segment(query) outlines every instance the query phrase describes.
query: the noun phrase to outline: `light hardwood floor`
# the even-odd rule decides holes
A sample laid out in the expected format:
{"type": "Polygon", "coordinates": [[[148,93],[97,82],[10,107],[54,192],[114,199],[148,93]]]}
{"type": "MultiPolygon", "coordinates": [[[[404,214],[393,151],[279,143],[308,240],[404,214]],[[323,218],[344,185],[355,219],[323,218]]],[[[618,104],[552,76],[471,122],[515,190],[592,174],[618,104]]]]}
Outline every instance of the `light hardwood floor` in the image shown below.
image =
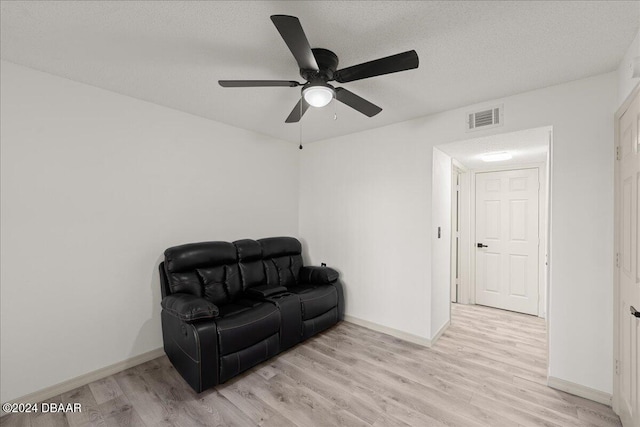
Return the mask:
{"type": "Polygon", "coordinates": [[[453,304],[451,326],[431,349],[345,322],[260,365],[213,390],[195,394],[181,378],[165,356],[48,400],[59,402],[80,402],[84,412],[77,414],[8,415],[0,419],[2,426],[244,426],[249,425],[278,426],[493,426],[620,426],[619,420],[609,407],[549,388],[545,384],[547,350],[545,323],[539,318],[478,306],[467,306],[453,304]]]}

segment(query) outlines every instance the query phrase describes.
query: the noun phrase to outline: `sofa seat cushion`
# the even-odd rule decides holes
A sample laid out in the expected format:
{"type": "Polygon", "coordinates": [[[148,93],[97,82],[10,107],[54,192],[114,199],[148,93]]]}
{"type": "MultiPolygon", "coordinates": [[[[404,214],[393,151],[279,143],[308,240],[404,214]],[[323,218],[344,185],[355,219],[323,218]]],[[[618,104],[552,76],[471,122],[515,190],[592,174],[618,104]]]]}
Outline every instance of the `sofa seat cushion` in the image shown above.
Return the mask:
{"type": "Polygon", "coordinates": [[[235,315],[243,311],[246,311],[252,308],[245,305],[234,303],[229,303],[219,307],[219,317],[224,318],[230,316],[235,315]]]}
{"type": "Polygon", "coordinates": [[[302,294],[310,292],[318,288],[318,285],[304,284],[302,284],[288,289],[289,292],[294,293],[299,295],[302,294]]]}
{"type": "Polygon", "coordinates": [[[256,299],[244,298],[240,298],[235,301],[236,304],[252,308],[256,307],[261,304],[262,304],[262,301],[256,299]]]}
{"type": "Polygon", "coordinates": [[[323,314],[337,306],[338,300],[337,292],[335,287],[331,285],[301,285],[288,289],[292,293],[298,294],[300,300],[302,311],[302,316],[303,320],[311,319],[323,314]]]}
{"type": "Polygon", "coordinates": [[[218,308],[219,312],[219,317],[225,317],[236,314],[242,311],[248,310],[258,306],[264,302],[258,300],[245,298],[240,298],[231,303],[226,304],[218,308]]]}
{"type": "MultiPolygon", "coordinates": [[[[229,303],[227,306],[236,307],[235,311],[229,310],[224,317],[216,320],[218,333],[219,355],[226,355],[243,349],[253,345],[279,332],[280,324],[280,315],[276,305],[269,303],[261,303],[252,308],[229,303]]],[[[226,307],[222,307],[221,313],[225,311],[226,307]]]]}

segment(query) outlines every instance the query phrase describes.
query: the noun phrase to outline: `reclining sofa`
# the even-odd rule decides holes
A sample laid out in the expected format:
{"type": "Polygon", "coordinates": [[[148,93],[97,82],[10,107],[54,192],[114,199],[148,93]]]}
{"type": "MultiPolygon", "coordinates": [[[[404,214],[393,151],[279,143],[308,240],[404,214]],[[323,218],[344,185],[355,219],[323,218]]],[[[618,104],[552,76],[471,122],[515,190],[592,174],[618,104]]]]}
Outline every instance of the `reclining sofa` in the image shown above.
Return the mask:
{"type": "Polygon", "coordinates": [[[336,271],[327,267],[303,267],[300,241],[289,237],[276,237],[257,240],[241,240],[233,242],[213,242],[193,243],[169,248],[164,252],[165,260],[159,265],[162,293],[162,306],[161,319],[165,352],[176,369],[197,393],[224,382],[246,370],[343,320],[344,316],[344,303],[343,290],[336,271]]]}

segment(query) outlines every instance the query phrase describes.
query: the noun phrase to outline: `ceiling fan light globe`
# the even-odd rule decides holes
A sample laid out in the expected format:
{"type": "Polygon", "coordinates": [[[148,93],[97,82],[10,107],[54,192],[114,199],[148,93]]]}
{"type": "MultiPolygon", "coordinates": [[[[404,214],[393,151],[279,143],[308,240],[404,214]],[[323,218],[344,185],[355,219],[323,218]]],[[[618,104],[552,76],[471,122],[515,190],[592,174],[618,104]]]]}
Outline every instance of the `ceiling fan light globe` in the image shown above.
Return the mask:
{"type": "Polygon", "coordinates": [[[314,107],[323,107],[330,103],[333,98],[335,94],[331,88],[324,86],[311,86],[303,90],[303,96],[306,102],[310,105],[314,107]]]}

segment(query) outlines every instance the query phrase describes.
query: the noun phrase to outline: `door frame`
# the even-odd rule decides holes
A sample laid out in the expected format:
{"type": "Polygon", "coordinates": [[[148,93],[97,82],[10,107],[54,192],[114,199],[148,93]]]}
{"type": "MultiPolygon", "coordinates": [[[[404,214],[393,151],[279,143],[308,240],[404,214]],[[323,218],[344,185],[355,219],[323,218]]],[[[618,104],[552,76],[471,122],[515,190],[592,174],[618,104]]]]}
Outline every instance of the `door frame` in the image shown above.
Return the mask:
{"type": "Polygon", "coordinates": [[[460,208],[459,204],[460,200],[460,196],[459,192],[460,186],[460,179],[461,171],[455,166],[455,159],[452,158],[451,177],[451,224],[450,229],[451,233],[450,240],[451,241],[450,248],[450,301],[457,304],[460,300],[459,275],[459,264],[460,260],[459,251],[460,246],[459,237],[460,208]]]}
{"type": "Polygon", "coordinates": [[[451,205],[451,295],[453,295],[456,287],[456,262],[458,266],[458,280],[457,299],[455,303],[470,304],[469,282],[470,266],[470,229],[469,225],[470,219],[470,179],[471,174],[470,170],[457,160],[452,157],[451,205]],[[458,242],[458,253],[455,252],[456,238],[456,213],[459,217],[458,242]],[[456,175],[458,176],[459,188],[456,188],[455,181],[456,175]],[[456,206],[456,190],[458,193],[458,203],[456,206]]]}
{"type": "MultiPolygon", "coordinates": [[[[476,242],[476,226],[475,222],[476,214],[476,175],[480,173],[493,172],[500,172],[513,170],[530,169],[538,169],[539,188],[538,197],[538,235],[539,239],[538,250],[538,317],[546,318],[548,295],[548,291],[547,268],[545,268],[545,259],[547,259],[547,245],[549,229],[548,224],[549,217],[548,213],[549,207],[549,199],[548,184],[550,167],[548,162],[537,163],[499,166],[480,169],[471,171],[470,224],[470,230],[471,242],[476,242]]],[[[470,247],[469,295],[471,304],[476,304],[476,259],[477,251],[473,250],[473,243],[470,247]]],[[[548,150],[551,150],[550,145],[548,150]]]]}
{"type": "Polygon", "coordinates": [[[616,153],[620,146],[620,138],[618,124],[619,120],[629,107],[634,99],[640,92],[640,84],[639,82],[615,113],[614,118],[614,253],[612,261],[613,265],[613,285],[614,289],[613,308],[614,317],[613,322],[613,383],[612,408],[616,414],[620,414],[620,378],[619,374],[620,342],[619,338],[620,330],[620,312],[618,303],[620,298],[620,277],[617,257],[620,252],[621,239],[620,238],[620,225],[619,220],[621,205],[620,184],[619,175],[620,171],[616,153]]]}

